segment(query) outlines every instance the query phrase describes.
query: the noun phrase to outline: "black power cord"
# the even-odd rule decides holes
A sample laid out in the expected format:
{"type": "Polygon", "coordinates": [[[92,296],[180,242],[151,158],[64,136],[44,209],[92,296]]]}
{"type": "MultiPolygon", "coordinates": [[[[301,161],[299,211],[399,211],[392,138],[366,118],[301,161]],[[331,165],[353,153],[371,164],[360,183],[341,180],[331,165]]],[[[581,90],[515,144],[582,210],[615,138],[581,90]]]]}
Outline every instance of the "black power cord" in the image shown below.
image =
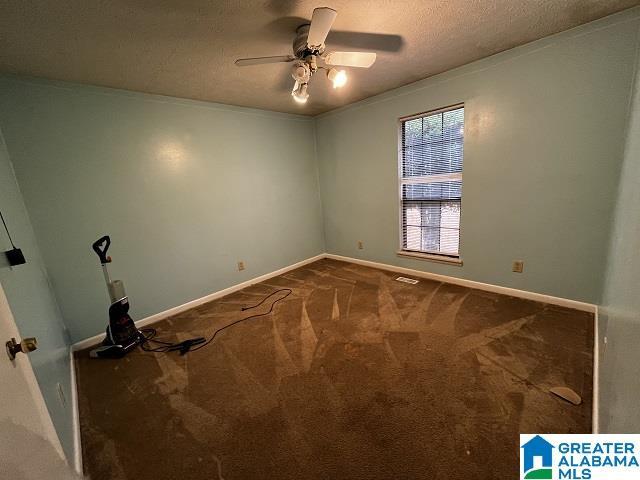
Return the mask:
{"type": "Polygon", "coordinates": [[[174,343],[160,340],[153,339],[157,334],[157,330],[153,328],[144,328],[139,330],[142,337],[141,347],[143,351],[158,353],[164,353],[169,351],[173,347],[181,347],[183,342],[174,343]],[[146,344],[151,342],[161,345],[157,347],[149,348],[146,344]]]}
{"type": "Polygon", "coordinates": [[[274,300],[267,312],[251,315],[237,320],[215,330],[210,338],[199,337],[176,343],[169,342],[155,339],[157,332],[155,328],[145,328],[139,330],[143,338],[141,343],[141,347],[144,351],[156,353],[165,353],[170,351],[179,350],[181,355],[198,350],[207,346],[211,343],[219,333],[239,323],[252,319],[266,316],[272,313],[276,304],[286,298],[293,293],[291,289],[287,288],[281,288],[268,295],[261,301],[257,304],[249,307],[242,307],[241,311],[251,310],[260,306],[273,296],[281,292],[286,292],[284,295],[274,300]],[[151,348],[146,345],[149,343],[155,343],[159,346],[151,348]]]}
{"type": "Polygon", "coordinates": [[[7,225],[4,216],[0,210],[0,218],[8,237],[12,247],[12,249],[3,252],[8,260],[9,266],[15,266],[25,264],[26,260],[22,251],[22,250],[16,247],[11,236],[7,225]]]}
{"type": "Polygon", "coordinates": [[[1,211],[0,212],[0,219],[1,219],[8,237],[12,246],[14,249],[16,248],[13,241],[8,228],[5,220],[3,215],[1,211]]]}

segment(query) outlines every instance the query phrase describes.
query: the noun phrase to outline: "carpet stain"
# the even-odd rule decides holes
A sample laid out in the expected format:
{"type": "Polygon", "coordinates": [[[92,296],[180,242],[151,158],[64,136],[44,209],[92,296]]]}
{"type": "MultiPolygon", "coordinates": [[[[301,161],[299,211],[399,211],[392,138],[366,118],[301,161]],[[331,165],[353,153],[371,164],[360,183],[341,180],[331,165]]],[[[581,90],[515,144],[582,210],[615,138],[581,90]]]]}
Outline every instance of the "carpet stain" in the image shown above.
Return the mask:
{"type": "Polygon", "coordinates": [[[95,480],[224,479],[453,479],[516,478],[519,467],[519,433],[586,433],[591,431],[593,314],[424,279],[415,285],[397,282],[391,272],[328,259],[324,259],[154,324],[160,337],[172,341],[211,334],[214,330],[250,314],[268,312],[271,300],[247,313],[240,308],[254,305],[278,288],[291,288],[293,293],[275,307],[270,315],[245,321],[221,333],[210,346],[184,356],[136,351],[119,360],[90,360],[88,350],[75,353],[85,473],[95,480]],[[549,393],[550,388],[561,385],[571,388],[585,400],[580,406],[571,405],[549,393]]]}

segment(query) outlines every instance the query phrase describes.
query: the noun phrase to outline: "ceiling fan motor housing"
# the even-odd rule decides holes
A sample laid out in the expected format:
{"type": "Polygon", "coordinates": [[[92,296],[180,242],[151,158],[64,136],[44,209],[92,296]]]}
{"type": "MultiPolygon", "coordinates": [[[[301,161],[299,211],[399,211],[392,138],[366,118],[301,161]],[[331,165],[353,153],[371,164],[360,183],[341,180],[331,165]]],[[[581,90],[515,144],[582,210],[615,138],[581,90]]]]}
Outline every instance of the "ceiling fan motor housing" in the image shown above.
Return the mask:
{"type": "Polygon", "coordinates": [[[293,49],[294,55],[298,58],[302,59],[310,55],[320,55],[324,52],[325,48],[324,44],[319,47],[321,48],[312,49],[308,46],[307,42],[310,24],[304,24],[297,28],[296,32],[296,36],[293,43],[293,49]]]}

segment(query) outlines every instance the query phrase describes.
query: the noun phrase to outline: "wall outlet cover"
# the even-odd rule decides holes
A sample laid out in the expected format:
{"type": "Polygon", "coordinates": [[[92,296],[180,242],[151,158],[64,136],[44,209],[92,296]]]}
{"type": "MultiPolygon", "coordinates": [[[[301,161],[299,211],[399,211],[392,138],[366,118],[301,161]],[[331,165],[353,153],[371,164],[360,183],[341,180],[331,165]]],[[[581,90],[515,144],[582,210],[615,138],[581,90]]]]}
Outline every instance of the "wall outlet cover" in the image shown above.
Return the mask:
{"type": "Polygon", "coordinates": [[[241,271],[245,269],[245,266],[243,261],[238,261],[237,265],[238,271],[241,271]]]}
{"type": "Polygon", "coordinates": [[[514,261],[512,271],[518,273],[523,273],[524,263],[523,261],[514,261]]]}
{"type": "Polygon", "coordinates": [[[56,386],[58,396],[61,404],[63,408],[66,408],[67,401],[66,398],[63,387],[62,387],[61,383],[57,383],[56,386]]]}

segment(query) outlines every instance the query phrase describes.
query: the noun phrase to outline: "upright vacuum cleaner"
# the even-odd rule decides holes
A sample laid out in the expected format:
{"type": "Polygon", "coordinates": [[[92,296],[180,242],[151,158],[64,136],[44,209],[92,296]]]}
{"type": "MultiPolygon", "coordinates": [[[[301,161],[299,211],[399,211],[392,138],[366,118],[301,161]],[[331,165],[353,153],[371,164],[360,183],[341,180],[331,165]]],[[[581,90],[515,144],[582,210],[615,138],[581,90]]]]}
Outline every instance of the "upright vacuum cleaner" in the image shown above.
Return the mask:
{"type": "Polygon", "coordinates": [[[123,282],[119,280],[111,280],[107,266],[112,260],[107,254],[111,243],[109,235],[105,235],[93,243],[92,248],[99,257],[111,302],[109,309],[109,323],[106,330],[106,336],[101,346],[91,351],[90,356],[94,358],[120,358],[134,349],[146,339],[136,327],[128,313],[129,309],[129,302],[125,292],[123,282]]]}
{"type": "Polygon", "coordinates": [[[139,345],[147,352],[162,353],[177,351],[183,356],[197,346],[201,347],[206,345],[206,339],[202,337],[196,337],[175,343],[154,338],[157,331],[153,328],[137,329],[132,319],[129,315],[129,301],[124,289],[123,281],[111,279],[106,265],[113,260],[106,254],[111,243],[109,235],[105,235],[92,244],[92,248],[99,257],[111,302],[109,309],[109,323],[106,330],[106,336],[101,346],[91,351],[90,356],[94,358],[121,358],[134,349],[139,345]],[[149,347],[148,342],[155,343],[156,347],[149,347]]]}

